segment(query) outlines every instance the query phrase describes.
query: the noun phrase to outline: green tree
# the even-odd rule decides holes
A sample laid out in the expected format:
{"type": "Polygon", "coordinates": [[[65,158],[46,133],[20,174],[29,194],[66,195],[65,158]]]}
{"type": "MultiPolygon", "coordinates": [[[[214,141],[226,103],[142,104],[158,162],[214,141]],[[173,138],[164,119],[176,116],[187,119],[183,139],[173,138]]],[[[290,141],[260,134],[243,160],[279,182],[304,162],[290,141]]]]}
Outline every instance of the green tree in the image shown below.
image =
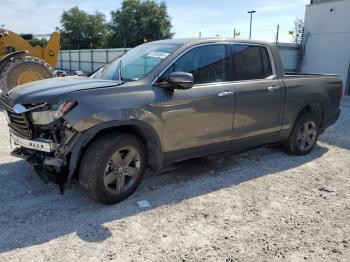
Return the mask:
{"type": "Polygon", "coordinates": [[[151,41],[170,38],[173,36],[171,29],[172,28],[171,19],[167,11],[167,7],[164,2],[158,3],[153,0],[139,1],[141,0],[124,0],[121,8],[111,12],[110,33],[110,38],[109,43],[114,47],[133,47],[147,41],[151,41]]]}
{"type": "Polygon", "coordinates": [[[35,38],[32,40],[28,42],[34,47],[38,45],[42,47],[46,46],[48,42],[49,41],[45,38],[38,39],[40,38],[35,38]]]}
{"type": "Polygon", "coordinates": [[[99,12],[95,12],[94,14],[89,14],[82,10],[77,7],[73,7],[67,11],[64,11],[61,18],[61,28],[59,28],[61,35],[61,49],[71,49],[94,48],[100,48],[105,47],[106,43],[107,35],[107,25],[105,15],[99,12]]]}
{"type": "Polygon", "coordinates": [[[294,22],[294,27],[292,33],[292,38],[293,42],[301,44],[300,43],[302,42],[304,27],[304,23],[302,19],[298,18],[296,18],[294,22]]]}

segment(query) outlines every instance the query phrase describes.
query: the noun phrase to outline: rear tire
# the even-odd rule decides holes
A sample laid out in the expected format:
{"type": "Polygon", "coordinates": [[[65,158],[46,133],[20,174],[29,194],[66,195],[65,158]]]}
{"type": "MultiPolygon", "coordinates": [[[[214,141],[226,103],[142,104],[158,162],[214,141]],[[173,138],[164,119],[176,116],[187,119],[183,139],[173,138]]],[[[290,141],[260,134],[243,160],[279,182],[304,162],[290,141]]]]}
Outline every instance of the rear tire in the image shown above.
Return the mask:
{"type": "Polygon", "coordinates": [[[8,64],[4,66],[0,73],[0,88],[5,92],[9,91],[16,86],[27,83],[44,79],[51,78],[53,77],[53,69],[44,61],[38,58],[34,57],[27,56],[25,57],[13,58],[8,64]]]}
{"type": "Polygon", "coordinates": [[[99,202],[106,204],[115,204],[127,198],[136,190],[142,179],[145,171],[146,163],[146,152],[144,144],[136,136],[115,132],[99,137],[87,148],[84,154],[80,165],[79,176],[80,184],[88,196],[99,202]]]}
{"type": "Polygon", "coordinates": [[[293,128],[292,132],[290,136],[287,140],[283,142],[284,148],[288,154],[300,156],[309,154],[314,148],[317,142],[319,134],[319,124],[317,119],[313,113],[307,112],[300,116],[297,120],[293,128]]]}

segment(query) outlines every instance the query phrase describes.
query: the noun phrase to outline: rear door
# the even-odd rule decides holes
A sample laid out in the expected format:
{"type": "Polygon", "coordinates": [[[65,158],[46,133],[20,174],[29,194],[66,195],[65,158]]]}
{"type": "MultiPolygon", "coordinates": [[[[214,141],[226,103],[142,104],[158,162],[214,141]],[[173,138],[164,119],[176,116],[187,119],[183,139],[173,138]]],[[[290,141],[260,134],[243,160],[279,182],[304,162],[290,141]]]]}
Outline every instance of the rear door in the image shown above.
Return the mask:
{"type": "Polygon", "coordinates": [[[271,135],[280,132],[282,112],[282,102],[283,83],[281,79],[277,79],[273,63],[272,63],[271,55],[267,47],[263,46],[246,44],[231,44],[231,51],[233,81],[237,81],[237,88],[235,89],[236,99],[233,134],[233,138],[237,139],[245,137],[252,137],[264,135],[271,135]]]}

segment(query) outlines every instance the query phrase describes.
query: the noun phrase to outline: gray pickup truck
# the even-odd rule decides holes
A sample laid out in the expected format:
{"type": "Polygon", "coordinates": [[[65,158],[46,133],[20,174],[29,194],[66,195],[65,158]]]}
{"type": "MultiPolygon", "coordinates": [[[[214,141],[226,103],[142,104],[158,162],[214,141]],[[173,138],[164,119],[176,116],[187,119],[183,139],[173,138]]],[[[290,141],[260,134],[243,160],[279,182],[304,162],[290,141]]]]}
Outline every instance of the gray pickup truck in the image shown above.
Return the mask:
{"type": "Polygon", "coordinates": [[[140,182],[147,167],[158,172],[166,165],[174,162],[227,150],[234,153],[268,143],[281,143],[287,152],[294,155],[306,155],[313,149],[320,134],[329,126],[336,122],[340,113],[340,102],[343,91],[342,83],[339,77],[334,75],[285,75],[277,48],[272,44],[263,42],[213,38],[215,39],[189,39],[156,41],[138,46],[119,58],[97,70],[88,78],[70,77],[45,80],[20,86],[2,95],[0,101],[6,112],[12,142],[17,145],[12,154],[30,161],[42,179],[58,183],[62,190],[73,180],[79,180],[82,187],[91,198],[106,204],[116,203],[133,194],[140,182]]]}

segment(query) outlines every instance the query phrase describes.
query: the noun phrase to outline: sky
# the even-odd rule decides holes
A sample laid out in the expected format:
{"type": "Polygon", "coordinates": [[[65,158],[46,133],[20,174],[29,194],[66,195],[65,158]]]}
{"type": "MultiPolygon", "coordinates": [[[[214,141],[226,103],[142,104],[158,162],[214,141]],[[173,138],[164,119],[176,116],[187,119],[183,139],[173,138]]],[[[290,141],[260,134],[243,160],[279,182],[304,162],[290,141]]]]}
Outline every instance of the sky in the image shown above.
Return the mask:
{"type": "MultiPolygon", "coordinates": [[[[279,40],[285,42],[290,42],[291,37],[288,33],[293,27],[293,23],[296,18],[304,18],[305,9],[305,5],[309,4],[310,0],[191,0],[164,0],[167,4],[169,13],[172,18],[173,30],[175,34],[174,38],[198,37],[200,32],[203,37],[210,37],[218,35],[224,37],[232,37],[235,27],[237,32],[241,32],[241,38],[248,38],[249,34],[249,29],[250,17],[246,12],[250,10],[257,10],[253,17],[252,39],[270,41],[274,41],[278,23],[280,26],[280,31],[279,40]]],[[[100,11],[106,15],[108,21],[110,17],[110,11],[120,7],[122,0],[1,0],[1,6],[0,25],[5,25],[6,28],[17,33],[25,33],[44,34],[51,33],[56,27],[60,25],[60,17],[63,11],[75,6],[89,13],[100,11]]]]}

